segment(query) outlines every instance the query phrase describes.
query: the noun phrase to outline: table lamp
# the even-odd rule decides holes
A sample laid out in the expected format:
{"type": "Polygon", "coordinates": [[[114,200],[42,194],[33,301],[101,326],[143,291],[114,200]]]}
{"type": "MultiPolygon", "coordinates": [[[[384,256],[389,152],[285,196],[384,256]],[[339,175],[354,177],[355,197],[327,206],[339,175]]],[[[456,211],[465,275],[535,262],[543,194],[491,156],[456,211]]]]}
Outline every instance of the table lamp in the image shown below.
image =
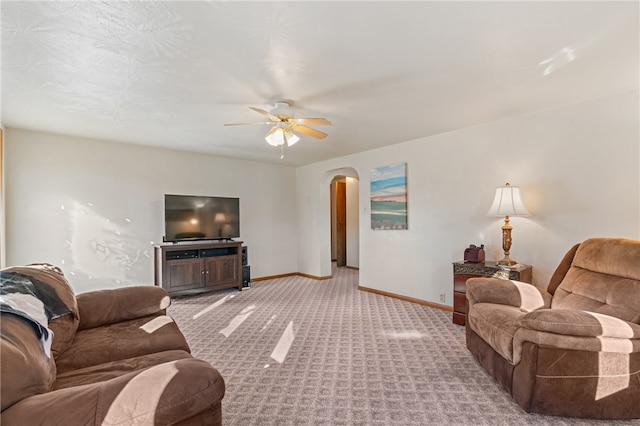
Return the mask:
{"type": "Polygon", "coordinates": [[[486,215],[493,216],[504,216],[504,224],[502,227],[502,242],[504,254],[504,258],[499,261],[498,264],[510,266],[516,264],[509,256],[512,243],[511,233],[512,227],[510,224],[510,216],[530,216],[530,214],[523,204],[520,192],[520,188],[512,186],[507,182],[504,187],[500,187],[496,189],[495,195],[493,203],[486,215]]]}

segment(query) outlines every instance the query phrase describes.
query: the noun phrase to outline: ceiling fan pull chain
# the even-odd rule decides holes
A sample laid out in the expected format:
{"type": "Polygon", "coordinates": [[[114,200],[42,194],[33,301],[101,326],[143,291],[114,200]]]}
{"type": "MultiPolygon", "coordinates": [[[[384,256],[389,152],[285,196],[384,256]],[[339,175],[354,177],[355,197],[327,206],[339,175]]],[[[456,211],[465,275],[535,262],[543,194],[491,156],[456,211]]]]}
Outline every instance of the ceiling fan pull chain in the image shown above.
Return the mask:
{"type": "Polygon", "coordinates": [[[281,155],[280,159],[282,160],[284,157],[284,144],[279,146],[281,147],[281,155]]]}

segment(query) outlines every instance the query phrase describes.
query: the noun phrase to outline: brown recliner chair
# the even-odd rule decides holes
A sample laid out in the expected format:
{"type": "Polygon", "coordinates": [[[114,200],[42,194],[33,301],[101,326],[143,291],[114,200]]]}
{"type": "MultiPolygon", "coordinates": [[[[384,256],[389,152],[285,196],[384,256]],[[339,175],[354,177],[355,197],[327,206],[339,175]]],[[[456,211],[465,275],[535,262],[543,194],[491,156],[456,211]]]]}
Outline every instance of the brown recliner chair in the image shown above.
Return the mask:
{"type": "Polygon", "coordinates": [[[467,347],[480,364],[493,376],[525,411],[553,415],[611,419],[640,419],[640,240],[605,238],[593,238],[573,247],[565,256],[552,277],[546,291],[529,284],[494,278],[472,278],[467,281],[468,316],[466,326],[467,347]]]}

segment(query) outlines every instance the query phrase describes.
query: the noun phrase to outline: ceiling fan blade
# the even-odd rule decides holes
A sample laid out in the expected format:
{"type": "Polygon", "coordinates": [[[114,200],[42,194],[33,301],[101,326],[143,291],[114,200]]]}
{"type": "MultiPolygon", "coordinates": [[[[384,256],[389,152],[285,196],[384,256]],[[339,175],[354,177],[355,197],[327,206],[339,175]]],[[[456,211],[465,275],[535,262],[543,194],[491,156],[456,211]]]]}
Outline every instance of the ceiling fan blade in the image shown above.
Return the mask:
{"type": "Polygon", "coordinates": [[[274,115],[273,115],[267,111],[259,108],[253,107],[248,107],[254,111],[267,117],[271,120],[277,122],[282,121],[280,118],[274,115]]]}
{"type": "Polygon", "coordinates": [[[288,120],[289,122],[301,125],[331,125],[332,123],[328,120],[324,118],[292,118],[288,120]]]}
{"type": "Polygon", "coordinates": [[[318,139],[322,139],[326,138],[327,135],[328,134],[305,126],[299,125],[293,123],[289,123],[291,124],[291,129],[300,133],[311,136],[318,139]]]}
{"type": "Polygon", "coordinates": [[[234,123],[226,123],[222,125],[227,126],[247,125],[252,125],[261,124],[259,125],[266,124],[273,124],[273,123],[269,121],[267,122],[252,122],[234,123]]]}

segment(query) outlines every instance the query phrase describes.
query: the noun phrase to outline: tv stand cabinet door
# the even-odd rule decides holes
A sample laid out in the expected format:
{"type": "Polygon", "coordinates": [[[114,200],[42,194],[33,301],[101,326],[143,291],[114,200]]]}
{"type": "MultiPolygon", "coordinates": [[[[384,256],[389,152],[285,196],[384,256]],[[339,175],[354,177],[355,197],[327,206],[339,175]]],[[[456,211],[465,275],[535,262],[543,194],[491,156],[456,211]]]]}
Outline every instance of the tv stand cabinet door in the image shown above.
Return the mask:
{"type": "Polygon", "coordinates": [[[198,258],[193,259],[179,259],[166,261],[166,267],[167,271],[165,282],[166,286],[165,289],[170,293],[178,291],[200,288],[204,286],[203,277],[202,260],[198,258]]]}
{"type": "Polygon", "coordinates": [[[208,288],[227,288],[232,286],[236,286],[240,278],[238,275],[238,255],[228,255],[226,256],[218,256],[205,258],[205,286],[208,288]]]}

